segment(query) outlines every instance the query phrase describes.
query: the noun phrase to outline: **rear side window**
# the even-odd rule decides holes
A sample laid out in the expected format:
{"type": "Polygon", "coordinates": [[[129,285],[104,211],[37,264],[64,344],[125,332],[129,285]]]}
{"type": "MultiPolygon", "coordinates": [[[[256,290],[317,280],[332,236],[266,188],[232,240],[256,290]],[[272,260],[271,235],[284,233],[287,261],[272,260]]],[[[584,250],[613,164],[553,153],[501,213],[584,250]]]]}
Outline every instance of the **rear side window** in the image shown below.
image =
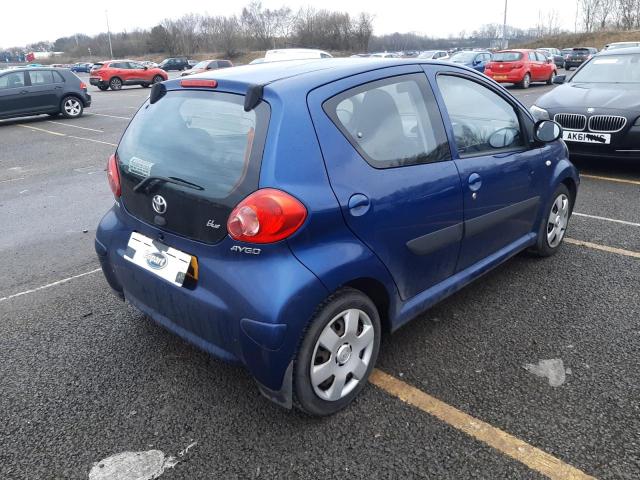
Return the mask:
{"type": "Polygon", "coordinates": [[[29,72],[31,83],[33,86],[50,84],[54,83],[53,71],[31,71],[29,72]]]}
{"type": "Polygon", "coordinates": [[[17,88],[24,87],[25,83],[24,78],[24,72],[13,72],[0,77],[0,89],[17,88]]]}
{"type": "Polygon", "coordinates": [[[442,161],[450,158],[448,145],[442,122],[435,100],[423,74],[412,74],[385,79],[365,84],[337,95],[324,103],[323,108],[336,125],[365,160],[374,168],[387,168],[442,161]]]}
{"type": "Polygon", "coordinates": [[[269,106],[263,101],[254,110],[244,112],[244,96],[218,92],[181,90],[169,92],[156,103],[144,105],[126,130],[117,151],[123,177],[135,183],[149,176],[176,177],[203,187],[199,194],[210,199],[225,199],[241,185],[247,187],[245,194],[257,188],[259,165],[268,122],[269,106]]]}

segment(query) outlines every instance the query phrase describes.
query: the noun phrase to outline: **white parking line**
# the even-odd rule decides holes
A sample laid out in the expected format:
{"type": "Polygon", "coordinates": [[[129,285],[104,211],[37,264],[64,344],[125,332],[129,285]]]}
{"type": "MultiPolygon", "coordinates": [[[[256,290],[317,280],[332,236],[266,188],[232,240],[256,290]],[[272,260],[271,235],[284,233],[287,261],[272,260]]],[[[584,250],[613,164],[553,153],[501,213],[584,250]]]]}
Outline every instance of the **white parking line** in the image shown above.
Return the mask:
{"type": "Polygon", "coordinates": [[[59,136],[87,141],[117,147],[117,144],[98,140],[84,137],[80,137],[66,134],[52,131],[27,125],[17,125],[21,127],[27,128],[49,134],[59,136]]]}
{"type": "Polygon", "coordinates": [[[99,116],[113,118],[128,120],[129,120],[133,117],[129,117],[110,115],[106,114],[94,113],[88,113],[84,115],[93,116],[99,116]]]}
{"type": "Polygon", "coordinates": [[[0,302],[8,300],[36,292],[58,285],[68,282],[74,279],[89,275],[101,271],[101,267],[93,270],[59,280],[39,287],[21,292],[4,297],[0,298],[0,302]]]}
{"type": "Polygon", "coordinates": [[[640,227],[640,223],[636,223],[622,220],[615,219],[593,215],[586,214],[575,212],[572,214],[581,217],[589,218],[617,223],[631,226],[640,227]]]}
{"type": "Polygon", "coordinates": [[[70,127],[85,130],[92,131],[100,133],[104,133],[104,131],[102,130],[89,128],[87,127],[83,127],[62,122],[52,121],[46,121],[49,123],[60,125],[67,127],[70,127]]]}

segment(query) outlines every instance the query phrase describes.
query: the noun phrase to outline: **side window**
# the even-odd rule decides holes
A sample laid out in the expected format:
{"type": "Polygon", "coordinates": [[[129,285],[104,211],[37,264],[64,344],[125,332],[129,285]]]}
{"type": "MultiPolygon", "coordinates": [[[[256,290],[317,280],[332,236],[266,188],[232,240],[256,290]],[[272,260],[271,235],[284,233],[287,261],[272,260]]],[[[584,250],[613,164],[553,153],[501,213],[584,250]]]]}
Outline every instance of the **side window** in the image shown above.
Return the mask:
{"type": "Polygon", "coordinates": [[[529,52],[528,55],[530,61],[537,61],[535,52],[529,52]]]}
{"type": "Polygon", "coordinates": [[[208,69],[215,69],[220,67],[220,62],[216,61],[211,61],[207,66],[208,69]]]}
{"type": "Polygon", "coordinates": [[[517,113],[513,106],[500,96],[488,88],[474,81],[465,78],[449,75],[439,75],[437,79],[438,86],[443,98],[452,126],[458,152],[461,157],[495,153],[496,151],[513,149],[525,145],[517,113]]]}
{"type": "Polygon", "coordinates": [[[129,68],[132,69],[137,69],[141,70],[143,69],[143,65],[138,63],[132,62],[128,62],[129,68]]]}
{"type": "Polygon", "coordinates": [[[320,58],[331,58],[331,56],[330,55],[325,53],[321,53],[320,56],[320,58]]]}
{"type": "Polygon", "coordinates": [[[53,74],[53,79],[54,83],[64,83],[65,81],[62,75],[58,72],[54,71],[53,74]]]}
{"type": "Polygon", "coordinates": [[[30,71],[29,74],[32,86],[51,84],[54,83],[53,72],[51,71],[30,71]]]}
{"type": "Polygon", "coordinates": [[[0,89],[17,88],[25,86],[24,76],[24,72],[13,72],[0,77],[0,89]]]}
{"type": "Polygon", "coordinates": [[[323,105],[325,111],[349,141],[366,161],[374,168],[388,168],[441,161],[450,159],[449,150],[444,129],[434,96],[423,74],[414,74],[388,78],[362,85],[342,93],[326,101],[323,105]]]}
{"type": "Polygon", "coordinates": [[[547,58],[544,54],[537,52],[536,51],[536,56],[538,61],[541,62],[546,63],[547,59],[547,58]]]}

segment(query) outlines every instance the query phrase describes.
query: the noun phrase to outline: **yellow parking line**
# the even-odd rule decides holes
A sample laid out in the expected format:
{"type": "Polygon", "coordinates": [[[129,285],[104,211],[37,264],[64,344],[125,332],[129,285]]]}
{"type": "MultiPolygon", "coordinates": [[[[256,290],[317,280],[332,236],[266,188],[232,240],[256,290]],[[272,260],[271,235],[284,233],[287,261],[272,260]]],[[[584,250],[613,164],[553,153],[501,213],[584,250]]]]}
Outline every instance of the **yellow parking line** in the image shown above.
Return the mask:
{"type": "Polygon", "coordinates": [[[66,127],[70,127],[85,130],[101,133],[105,132],[102,130],[95,129],[71,124],[63,122],[52,121],[48,121],[48,123],[65,126],[66,127]]]}
{"type": "Polygon", "coordinates": [[[19,124],[21,125],[17,125],[17,126],[34,130],[54,135],[61,136],[66,136],[66,134],[55,132],[48,130],[31,126],[27,125],[25,125],[19,124]]]}
{"type": "Polygon", "coordinates": [[[615,182],[619,183],[623,183],[636,185],[640,185],[640,181],[634,180],[617,178],[611,177],[592,175],[584,174],[580,174],[581,179],[582,178],[586,178],[600,180],[615,182]]]}
{"type": "Polygon", "coordinates": [[[640,252],[633,251],[599,244],[594,243],[586,241],[579,240],[571,238],[566,238],[563,240],[567,243],[579,246],[582,246],[593,249],[617,254],[634,258],[640,258],[640,252]]]}
{"type": "Polygon", "coordinates": [[[454,428],[482,442],[551,479],[558,480],[583,480],[595,478],[549,454],[493,426],[457,409],[378,369],[374,369],[369,381],[386,392],[415,407],[434,416],[454,428]]]}

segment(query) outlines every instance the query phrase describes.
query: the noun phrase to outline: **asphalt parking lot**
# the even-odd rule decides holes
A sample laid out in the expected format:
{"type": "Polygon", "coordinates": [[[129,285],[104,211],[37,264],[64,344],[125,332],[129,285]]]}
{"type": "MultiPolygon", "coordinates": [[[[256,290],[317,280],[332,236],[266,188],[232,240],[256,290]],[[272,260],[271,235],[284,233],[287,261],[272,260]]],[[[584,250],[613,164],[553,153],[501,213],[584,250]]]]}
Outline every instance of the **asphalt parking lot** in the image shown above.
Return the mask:
{"type": "MultiPolygon", "coordinates": [[[[113,202],[103,169],[128,121],[150,92],[137,86],[103,92],[92,86],[93,105],[76,121],[45,117],[0,121],[0,254],[4,273],[0,278],[0,479],[86,479],[95,463],[117,453],[161,451],[165,457],[163,479],[226,478],[403,478],[484,479],[583,478],[640,479],[640,184],[640,165],[575,160],[583,179],[565,244],[557,256],[541,260],[523,253],[384,339],[374,381],[345,412],[321,420],[278,408],[260,396],[247,372],[214,359],[169,333],[112,295],[98,268],[93,246],[96,224],[113,202]]],[[[511,90],[527,107],[552,86],[533,85],[529,90],[511,90]]]]}

